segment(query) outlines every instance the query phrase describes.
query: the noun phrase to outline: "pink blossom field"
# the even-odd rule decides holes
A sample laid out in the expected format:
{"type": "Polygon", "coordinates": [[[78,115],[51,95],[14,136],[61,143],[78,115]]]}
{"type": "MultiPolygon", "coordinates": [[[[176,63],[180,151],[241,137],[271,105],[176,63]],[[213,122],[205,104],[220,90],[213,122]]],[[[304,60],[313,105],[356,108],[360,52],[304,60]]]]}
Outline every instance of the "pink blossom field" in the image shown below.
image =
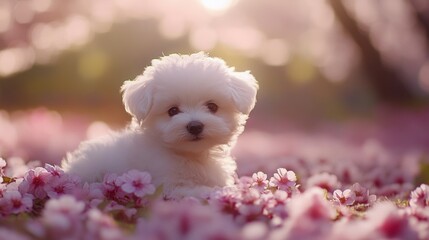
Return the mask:
{"type": "Polygon", "coordinates": [[[75,149],[81,140],[96,137],[110,131],[109,127],[100,121],[92,123],[72,116],[64,116],[43,108],[14,113],[0,112],[0,174],[0,239],[243,239],[429,239],[429,184],[429,110],[414,112],[393,110],[381,112],[372,120],[356,120],[345,123],[327,124],[307,131],[279,121],[264,125],[265,121],[251,118],[248,128],[240,138],[234,152],[238,165],[238,171],[235,186],[216,189],[209,195],[201,198],[165,199],[161,197],[162,187],[154,188],[149,173],[132,170],[121,175],[107,174],[102,182],[88,184],[83,182],[76,176],[66,174],[58,165],[65,152],[75,149]]]}
{"type": "MultiPolygon", "coordinates": [[[[429,239],[429,0],[195,0],[182,1],[174,0],[0,0],[0,240],[290,240],[402,240],[429,239]],[[65,172],[60,163],[67,153],[77,148],[82,141],[123,129],[131,117],[124,110],[120,89],[124,82],[140,75],[153,60],[173,53],[188,54],[203,52],[222,59],[238,72],[250,72],[258,82],[257,104],[252,111],[244,131],[231,152],[238,165],[234,186],[211,189],[199,198],[171,199],[163,196],[163,187],[155,185],[157,175],[131,169],[121,175],[108,172],[100,182],[86,183],[78,177],[65,172]]],[[[180,84],[185,89],[191,84],[180,84]]]]}

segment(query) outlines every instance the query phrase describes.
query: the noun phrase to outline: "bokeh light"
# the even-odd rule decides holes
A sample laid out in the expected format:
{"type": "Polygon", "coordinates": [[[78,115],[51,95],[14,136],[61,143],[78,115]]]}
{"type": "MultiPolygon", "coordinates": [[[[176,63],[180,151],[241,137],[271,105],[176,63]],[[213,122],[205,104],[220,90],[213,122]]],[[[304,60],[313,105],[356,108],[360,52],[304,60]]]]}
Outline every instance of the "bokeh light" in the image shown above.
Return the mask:
{"type": "Polygon", "coordinates": [[[285,41],[281,39],[271,39],[266,41],[261,45],[259,55],[260,53],[261,58],[267,65],[276,66],[282,66],[286,64],[288,62],[289,58],[289,50],[287,45],[285,41]]]}
{"type": "Polygon", "coordinates": [[[200,0],[203,6],[209,10],[214,11],[223,11],[227,9],[233,5],[237,0],[200,0]]]}

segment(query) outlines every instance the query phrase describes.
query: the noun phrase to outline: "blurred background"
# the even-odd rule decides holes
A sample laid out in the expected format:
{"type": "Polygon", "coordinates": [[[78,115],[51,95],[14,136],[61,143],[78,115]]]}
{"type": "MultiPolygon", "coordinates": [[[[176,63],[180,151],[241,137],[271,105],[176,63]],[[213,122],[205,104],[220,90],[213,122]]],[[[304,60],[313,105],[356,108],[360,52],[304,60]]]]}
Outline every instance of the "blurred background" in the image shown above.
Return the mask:
{"type": "Polygon", "coordinates": [[[250,70],[260,83],[257,106],[252,114],[245,134],[237,147],[237,155],[243,158],[253,156],[268,157],[310,154],[316,145],[325,150],[329,141],[333,153],[345,144],[374,149],[374,144],[393,153],[402,153],[416,150],[428,152],[429,145],[429,0],[267,0],[161,0],[157,1],[141,0],[0,0],[0,156],[58,162],[66,151],[73,149],[83,139],[95,137],[111,129],[119,129],[131,121],[122,105],[119,88],[124,80],[131,79],[142,72],[152,59],[172,53],[208,52],[211,56],[220,57],[240,71],[250,70]]]}

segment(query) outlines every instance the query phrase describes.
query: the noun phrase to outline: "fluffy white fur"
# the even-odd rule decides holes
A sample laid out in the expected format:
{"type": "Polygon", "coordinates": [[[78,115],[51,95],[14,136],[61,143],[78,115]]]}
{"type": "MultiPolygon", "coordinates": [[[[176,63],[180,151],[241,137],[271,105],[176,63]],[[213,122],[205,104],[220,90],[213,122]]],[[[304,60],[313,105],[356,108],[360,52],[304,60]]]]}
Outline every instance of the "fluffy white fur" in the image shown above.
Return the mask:
{"type": "Polygon", "coordinates": [[[255,105],[258,85],[254,77],[248,72],[237,72],[232,68],[228,67],[224,61],[218,58],[208,57],[204,52],[190,55],[173,54],[152,61],[152,65],[146,68],[144,72],[131,81],[125,81],[121,89],[126,111],[133,116],[133,124],[124,130],[99,139],[83,142],[77,150],[67,156],[62,165],[67,172],[78,175],[88,182],[101,180],[102,176],[108,172],[121,174],[131,169],[136,169],[149,172],[155,185],[163,185],[165,195],[173,197],[188,196],[196,196],[214,187],[222,187],[233,183],[236,165],[230,154],[230,149],[234,144],[237,136],[242,132],[249,113],[255,105]],[[196,137],[187,130],[187,125],[192,121],[198,121],[204,125],[203,131],[196,137]],[[172,107],[177,107],[181,112],[171,117],[168,112],[172,107]],[[217,112],[210,112],[207,103],[215,103],[218,107],[217,112]]]}

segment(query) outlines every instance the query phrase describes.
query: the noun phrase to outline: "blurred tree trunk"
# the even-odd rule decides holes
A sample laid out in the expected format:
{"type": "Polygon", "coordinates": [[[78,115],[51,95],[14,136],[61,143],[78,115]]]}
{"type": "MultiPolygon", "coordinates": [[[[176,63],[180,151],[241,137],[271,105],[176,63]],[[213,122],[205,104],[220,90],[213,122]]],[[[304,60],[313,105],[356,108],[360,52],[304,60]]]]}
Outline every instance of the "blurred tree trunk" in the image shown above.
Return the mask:
{"type": "Polygon", "coordinates": [[[328,1],[334,12],[336,17],[341,24],[360,49],[362,57],[362,63],[366,70],[370,78],[368,82],[383,103],[391,105],[404,105],[411,102],[416,98],[400,76],[390,67],[383,62],[379,51],[375,48],[370,39],[367,32],[359,28],[357,21],[351,16],[341,0],[328,0],[328,1]]]}

